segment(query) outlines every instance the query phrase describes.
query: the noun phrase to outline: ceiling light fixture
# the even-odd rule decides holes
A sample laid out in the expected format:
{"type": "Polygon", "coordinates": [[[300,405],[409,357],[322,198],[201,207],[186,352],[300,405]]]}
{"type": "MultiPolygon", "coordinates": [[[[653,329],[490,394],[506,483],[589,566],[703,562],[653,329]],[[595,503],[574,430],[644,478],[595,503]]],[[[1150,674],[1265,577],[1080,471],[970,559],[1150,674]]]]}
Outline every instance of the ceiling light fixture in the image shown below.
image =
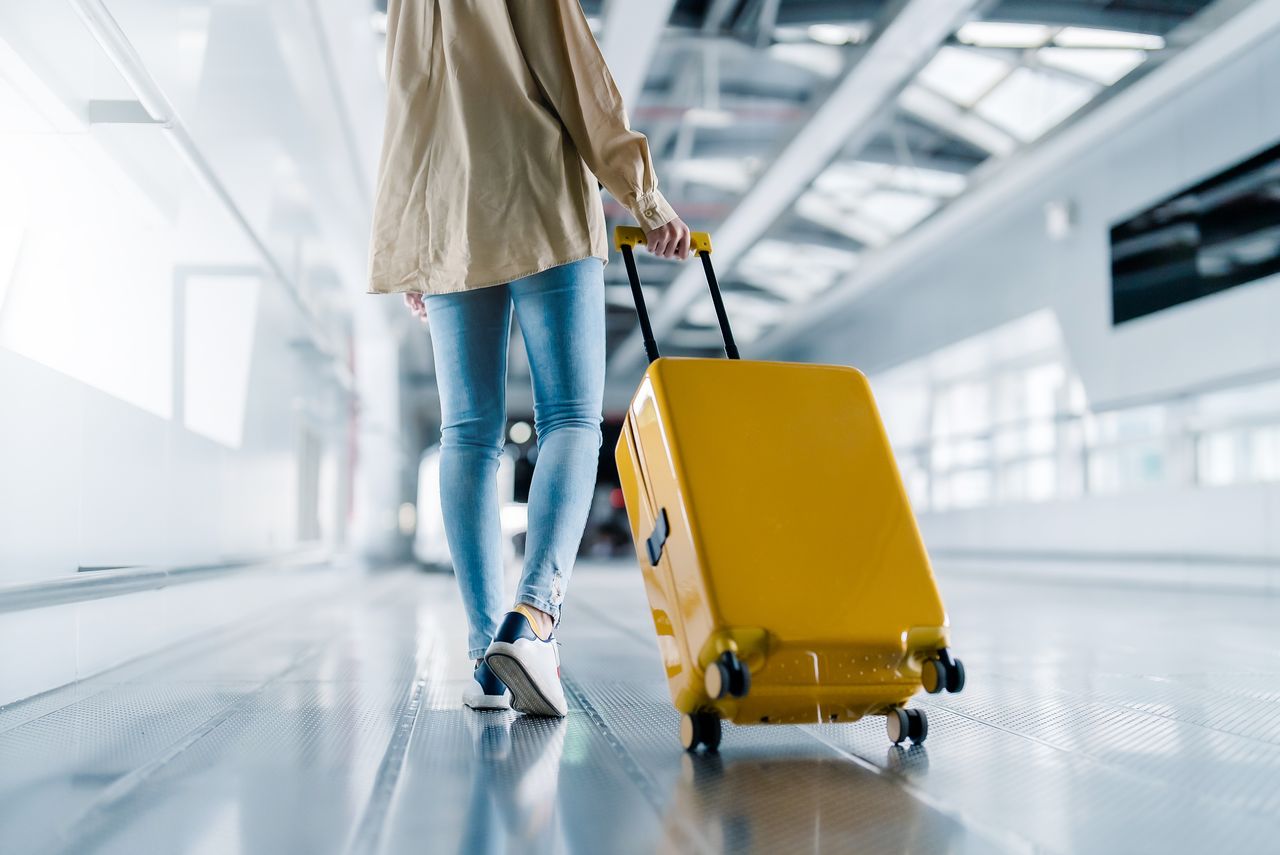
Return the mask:
{"type": "Polygon", "coordinates": [[[963,43],[980,47],[1025,49],[1039,47],[1047,42],[1051,34],[1051,28],[1040,24],[984,21],[965,24],[956,32],[956,38],[963,43]]]}
{"type": "Polygon", "coordinates": [[[1057,33],[1053,40],[1055,44],[1062,47],[1085,48],[1103,48],[1136,49],[1150,51],[1163,49],[1165,45],[1164,39],[1157,35],[1115,30],[1075,27],[1067,27],[1057,33]]]}
{"type": "Polygon", "coordinates": [[[866,24],[815,24],[807,27],[807,35],[812,40],[826,45],[839,46],[860,43],[866,39],[869,28],[866,24]]]}

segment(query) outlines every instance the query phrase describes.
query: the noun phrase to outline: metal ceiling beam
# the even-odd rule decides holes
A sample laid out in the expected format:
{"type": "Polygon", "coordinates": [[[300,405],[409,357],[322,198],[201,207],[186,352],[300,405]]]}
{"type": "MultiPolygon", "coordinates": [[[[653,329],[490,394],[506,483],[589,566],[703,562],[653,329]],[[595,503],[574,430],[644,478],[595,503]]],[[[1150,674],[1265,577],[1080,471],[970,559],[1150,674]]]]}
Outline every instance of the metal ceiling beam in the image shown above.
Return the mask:
{"type": "Polygon", "coordinates": [[[740,0],[712,0],[703,22],[702,31],[709,35],[720,33],[725,29],[725,24],[728,17],[738,6],[740,0]]]}
{"type": "Polygon", "coordinates": [[[781,0],[761,0],[760,10],[757,25],[756,48],[765,48],[772,43],[774,32],[777,22],[781,0]]]}
{"type": "Polygon", "coordinates": [[[929,125],[946,134],[995,156],[1008,156],[1019,146],[1012,135],[994,125],[973,111],[964,109],[945,96],[917,83],[903,93],[900,104],[903,111],[914,118],[929,125]]]}
{"type": "Polygon", "coordinates": [[[650,65],[675,4],[675,0],[651,0],[641,3],[630,0],[612,0],[606,5],[603,22],[604,35],[601,48],[625,104],[629,107],[635,106],[643,89],[650,65]]]}
{"type": "MultiPolygon", "coordinates": [[[[949,36],[973,6],[972,0],[908,0],[881,29],[866,51],[763,174],[715,235],[717,268],[727,273],[738,259],[792,203],[839,151],[846,149],[853,134],[862,134],[862,144],[869,142],[875,128],[873,121],[949,36]]],[[[704,288],[701,269],[688,264],[666,290],[652,315],[653,328],[659,338],[674,328],[704,288]]],[[[638,329],[621,344],[610,359],[614,374],[632,373],[643,357],[643,347],[638,329]]]]}
{"type": "MultiPolygon", "coordinates": [[[[739,42],[721,35],[730,14],[736,10],[740,0],[712,0],[704,18],[700,33],[692,36],[677,36],[666,41],[670,45],[676,45],[704,55],[698,56],[687,53],[674,65],[670,93],[681,101],[689,101],[688,106],[658,124],[649,133],[651,151],[656,158],[662,155],[680,130],[686,111],[696,105],[692,102],[699,96],[699,63],[719,62],[721,47],[745,49],[739,42]]],[[[717,76],[717,91],[721,87],[717,76]]]]}
{"type": "MultiPolygon", "coordinates": [[[[1134,118],[1182,94],[1200,77],[1248,49],[1251,45],[1280,32],[1280,0],[1245,5],[1236,15],[1097,108],[987,176],[972,190],[893,244],[872,255],[855,271],[819,298],[797,308],[755,346],[761,357],[776,356],[813,331],[814,326],[848,310],[862,295],[886,285],[913,262],[945,249],[949,242],[960,238],[977,222],[1010,205],[1076,160],[1082,152],[1106,143],[1132,123],[1134,118]]],[[[1197,27],[1196,21],[1181,26],[1197,27]]]]}
{"type": "Polygon", "coordinates": [[[801,25],[819,23],[850,23],[869,20],[875,20],[882,14],[883,0],[828,0],[821,2],[810,1],[803,3],[786,3],[781,6],[777,21],[778,25],[801,25]]]}

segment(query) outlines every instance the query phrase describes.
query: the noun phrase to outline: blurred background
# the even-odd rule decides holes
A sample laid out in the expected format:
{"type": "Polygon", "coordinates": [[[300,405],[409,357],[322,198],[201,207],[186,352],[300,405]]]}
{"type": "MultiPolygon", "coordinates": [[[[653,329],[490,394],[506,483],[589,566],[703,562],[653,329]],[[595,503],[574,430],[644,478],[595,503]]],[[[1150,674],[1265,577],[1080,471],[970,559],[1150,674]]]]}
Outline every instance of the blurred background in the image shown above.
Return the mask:
{"type": "MultiPolygon", "coordinates": [[[[638,128],[648,135],[665,193],[691,226],[712,232],[729,311],[746,357],[854,364],[870,375],[934,558],[981,571],[1263,591],[1280,586],[1280,152],[1280,6],[1267,0],[908,0],[582,0],[638,128]]],[[[385,0],[49,0],[0,6],[0,647],[40,653],[4,662],[0,703],[30,695],[235,616],[297,595],[296,574],[343,555],[361,567],[402,562],[447,569],[435,468],[439,421],[428,329],[411,318],[397,296],[366,295],[367,238],[384,100],[385,0]]],[[[599,487],[583,552],[593,556],[632,555],[611,455],[621,416],[645,364],[624,271],[617,259],[607,267],[610,373],[599,487]]],[[[638,258],[663,353],[715,356],[720,339],[698,267],[651,259],[638,258]]],[[[502,477],[512,561],[520,552],[528,481],[537,459],[527,367],[517,331],[512,344],[510,443],[502,477]]],[[[619,204],[604,200],[611,226],[625,221],[619,204]]]]}

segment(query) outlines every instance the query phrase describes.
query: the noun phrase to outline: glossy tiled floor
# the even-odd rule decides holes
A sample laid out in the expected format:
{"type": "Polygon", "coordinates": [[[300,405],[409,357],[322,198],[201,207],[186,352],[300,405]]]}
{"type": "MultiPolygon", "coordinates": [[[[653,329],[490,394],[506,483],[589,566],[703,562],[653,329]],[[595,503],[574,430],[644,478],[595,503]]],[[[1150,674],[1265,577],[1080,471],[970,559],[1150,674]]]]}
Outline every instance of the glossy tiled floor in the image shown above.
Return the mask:
{"type": "Polygon", "coordinates": [[[215,635],[0,711],[0,852],[372,853],[377,852],[964,852],[968,851],[1193,852],[1280,851],[1280,600],[999,583],[943,577],[959,651],[970,669],[963,695],[922,698],[931,715],[928,745],[904,751],[888,746],[880,719],[845,726],[728,728],[719,756],[686,757],[680,750],[641,590],[629,565],[580,568],[562,633],[572,712],[565,722],[466,712],[456,705],[467,671],[451,578],[404,572],[375,577],[356,590],[215,635]]]}

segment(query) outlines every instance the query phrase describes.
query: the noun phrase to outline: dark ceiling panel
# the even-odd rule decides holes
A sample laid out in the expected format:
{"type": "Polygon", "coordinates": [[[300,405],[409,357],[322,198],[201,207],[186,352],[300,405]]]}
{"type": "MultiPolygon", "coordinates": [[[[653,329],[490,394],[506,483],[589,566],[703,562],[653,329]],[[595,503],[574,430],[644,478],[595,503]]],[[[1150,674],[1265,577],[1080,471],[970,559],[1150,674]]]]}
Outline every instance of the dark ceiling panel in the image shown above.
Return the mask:
{"type": "Polygon", "coordinates": [[[1113,2],[1099,2],[1095,0],[1001,0],[986,16],[986,20],[1032,22],[1056,25],[1107,28],[1159,34],[1162,35],[1211,4],[1212,0],[1117,0],[1113,2]]]}

